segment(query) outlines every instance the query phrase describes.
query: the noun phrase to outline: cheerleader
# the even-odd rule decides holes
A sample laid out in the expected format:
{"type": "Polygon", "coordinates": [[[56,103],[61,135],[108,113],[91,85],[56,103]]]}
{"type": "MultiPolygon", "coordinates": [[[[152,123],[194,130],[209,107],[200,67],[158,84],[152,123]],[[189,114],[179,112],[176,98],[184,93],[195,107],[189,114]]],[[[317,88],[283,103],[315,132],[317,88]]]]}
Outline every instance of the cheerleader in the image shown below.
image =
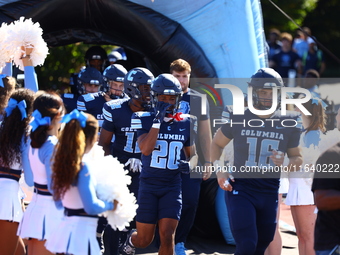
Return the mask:
{"type": "Polygon", "coordinates": [[[316,218],[314,199],[311,189],[312,181],[312,174],[311,170],[320,153],[318,147],[320,143],[322,135],[326,130],[325,126],[326,120],[326,116],[324,108],[324,104],[321,99],[314,98],[302,105],[312,114],[308,116],[302,113],[301,112],[303,128],[304,129],[301,135],[300,142],[301,148],[302,146],[304,162],[300,171],[289,173],[289,187],[285,203],[291,206],[291,211],[297,234],[299,254],[302,255],[315,254],[313,246],[314,242],[314,230],[316,218]]]}
{"type": "MultiPolygon", "coordinates": [[[[27,89],[17,89],[11,96],[5,112],[4,118],[0,128],[0,230],[0,240],[1,254],[6,255],[13,255],[19,242],[19,238],[16,233],[23,214],[23,209],[21,205],[21,201],[19,195],[19,181],[22,171],[23,161],[28,161],[27,154],[23,152],[27,149],[27,142],[29,122],[33,107],[34,95],[32,91],[27,89]]],[[[33,185],[33,181],[32,177],[28,172],[25,176],[26,181],[29,185],[33,185]]]]}
{"type": "Polygon", "coordinates": [[[65,212],[65,216],[60,226],[56,229],[51,237],[46,244],[47,249],[54,253],[80,255],[86,254],[97,255],[101,253],[96,237],[96,231],[98,219],[98,214],[108,210],[112,210],[116,209],[117,201],[107,202],[101,200],[97,197],[95,189],[96,183],[93,172],[95,165],[92,166],[88,156],[86,161],[84,155],[89,152],[93,147],[97,140],[98,128],[98,121],[90,114],[80,112],[75,109],[71,113],[64,116],[61,122],[66,123],[55,150],[55,154],[52,179],[54,192],[53,195],[55,200],[61,199],[65,212]]]}
{"type": "Polygon", "coordinates": [[[28,255],[39,254],[39,255],[52,254],[46,250],[44,245],[52,231],[59,227],[60,222],[63,215],[63,209],[61,205],[57,206],[52,197],[51,180],[51,158],[53,154],[54,146],[56,145],[58,132],[61,126],[60,121],[64,114],[64,106],[62,100],[58,95],[44,92],[35,99],[33,107],[34,111],[32,115],[35,119],[31,122],[32,130],[30,135],[31,141],[28,151],[29,161],[32,170],[35,190],[32,199],[25,212],[22,220],[19,225],[18,234],[21,238],[27,239],[28,255]]]}

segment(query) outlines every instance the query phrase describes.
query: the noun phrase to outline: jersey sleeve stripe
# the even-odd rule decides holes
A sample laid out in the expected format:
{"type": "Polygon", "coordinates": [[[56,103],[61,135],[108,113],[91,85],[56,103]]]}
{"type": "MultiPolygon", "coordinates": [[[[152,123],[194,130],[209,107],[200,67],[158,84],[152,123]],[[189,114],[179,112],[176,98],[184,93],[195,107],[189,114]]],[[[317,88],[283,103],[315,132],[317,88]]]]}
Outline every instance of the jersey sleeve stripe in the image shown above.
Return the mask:
{"type": "Polygon", "coordinates": [[[142,128],[142,124],[140,119],[132,119],[131,122],[131,128],[134,129],[140,129],[142,128]]]}
{"type": "Polygon", "coordinates": [[[112,114],[103,108],[102,113],[103,111],[103,116],[107,121],[112,122],[112,114]]]}

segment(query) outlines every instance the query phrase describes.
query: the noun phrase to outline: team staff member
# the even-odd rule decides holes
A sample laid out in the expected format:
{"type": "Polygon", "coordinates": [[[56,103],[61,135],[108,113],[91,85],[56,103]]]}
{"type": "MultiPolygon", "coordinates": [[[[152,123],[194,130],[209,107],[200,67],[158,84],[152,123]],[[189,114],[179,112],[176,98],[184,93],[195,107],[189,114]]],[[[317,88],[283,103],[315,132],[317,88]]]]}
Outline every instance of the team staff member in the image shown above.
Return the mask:
{"type": "MultiPolygon", "coordinates": [[[[198,123],[197,130],[199,138],[196,141],[196,147],[198,152],[200,165],[205,166],[204,169],[209,169],[208,166],[211,166],[210,157],[210,145],[212,140],[209,113],[209,106],[206,100],[206,113],[204,116],[201,111],[202,107],[202,94],[190,88],[189,88],[191,69],[190,63],[182,59],[177,59],[170,64],[170,73],[176,77],[180,82],[183,94],[181,101],[181,112],[187,114],[191,114],[197,118],[198,123]]],[[[199,176],[190,175],[181,173],[182,183],[182,202],[183,202],[180,220],[176,231],[175,240],[175,251],[176,255],[185,255],[185,243],[188,235],[193,225],[195,219],[195,215],[199,200],[200,190],[202,179],[207,180],[210,176],[210,171],[205,171],[199,176]]]]}
{"type": "MultiPolygon", "coordinates": [[[[298,170],[301,165],[302,158],[299,146],[300,131],[300,124],[294,127],[293,123],[300,123],[298,113],[290,112],[285,116],[281,116],[280,110],[276,110],[273,114],[262,116],[254,115],[248,108],[243,115],[234,115],[231,109],[227,108],[223,114],[228,121],[217,132],[213,139],[211,150],[212,159],[216,167],[222,166],[218,161],[224,147],[234,138],[234,166],[237,171],[246,168],[258,169],[262,171],[264,167],[282,166],[284,154],[287,153],[290,168],[296,167],[298,170]],[[284,127],[280,124],[274,125],[265,123],[264,125],[256,127],[242,125],[244,119],[246,124],[249,119],[278,119],[277,123],[287,119],[293,119],[293,121],[285,121],[286,126],[290,122],[291,127],[284,127]],[[230,124],[231,121],[240,124],[230,124]],[[267,134],[272,134],[270,139],[267,134]]],[[[236,255],[262,254],[273,239],[276,226],[276,219],[280,171],[266,176],[261,174],[234,172],[234,178],[228,180],[229,172],[217,172],[219,186],[226,191],[226,201],[232,233],[236,243],[236,255]]],[[[261,110],[271,109],[272,104],[273,86],[279,89],[283,86],[282,77],[271,68],[261,68],[253,75],[249,84],[253,89],[253,95],[254,108],[261,110]]]]}

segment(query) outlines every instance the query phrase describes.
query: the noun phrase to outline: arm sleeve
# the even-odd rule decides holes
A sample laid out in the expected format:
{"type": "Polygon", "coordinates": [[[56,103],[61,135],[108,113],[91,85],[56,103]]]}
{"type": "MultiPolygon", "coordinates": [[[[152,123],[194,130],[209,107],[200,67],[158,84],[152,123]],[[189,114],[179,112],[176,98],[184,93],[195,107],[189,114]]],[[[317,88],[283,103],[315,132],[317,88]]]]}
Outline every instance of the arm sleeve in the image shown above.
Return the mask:
{"type": "Polygon", "coordinates": [[[105,211],[109,210],[113,210],[114,208],[113,202],[106,202],[101,200],[97,198],[94,184],[87,166],[88,165],[84,164],[78,176],[78,187],[79,191],[84,207],[85,212],[91,215],[96,215],[105,211]]]}
{"type": "Polygon", "coordinates": [[[26,143],[24,138],[25,137],[23,137],[21,145],[22,164],[22,166],[24,171],[24,175],[25,181],[28,186],[32,186],[34,185],[33,174],[30,164],[28,153],[29,151],[30,138],[29,140],[28,138],[26,143]]]}
{"type": "Polygon", "coordinates": [[[39,91],[38,90],[38,85],[37,78],[34,67],[32,66],[25,66],[24,69],[25,78],[24,79],[25,86],[26,88],[31,90],[35,92],[39,91]]]}
{"type": "Polygon", "coordinates": [[[51,183],[52,179],[52,162],[51,160],[53,155],[54,147],[57,142],[57,140],[56,138],[52,140],[50,139],[48,139],[45,143],[39,150],[39,157],[40,161],[44,164],[46,172],[47,179],[47,183],[48,189],[51,194],[53,194],[52,185],[51,183]]]}
{"type": "Polygon", "coordinates": [[[12,70],[12,61],[10,62],[6,62],[6,64],[4,68],[2,70],[2,74],[3,74],[7,76],[11,76],[13,75],[12,70]]]}

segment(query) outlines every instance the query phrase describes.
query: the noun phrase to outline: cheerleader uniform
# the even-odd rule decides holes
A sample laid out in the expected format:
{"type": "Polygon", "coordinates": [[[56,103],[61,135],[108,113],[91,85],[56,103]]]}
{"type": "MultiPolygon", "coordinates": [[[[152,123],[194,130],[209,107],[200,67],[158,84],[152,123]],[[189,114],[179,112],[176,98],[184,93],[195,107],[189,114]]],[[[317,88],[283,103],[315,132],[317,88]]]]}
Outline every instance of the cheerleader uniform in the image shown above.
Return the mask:
{"type": "MultiPolygon", "coordinates": [[[[21,192],[20,188],[19,181],[22,171],[22,164],[16,163],[9,168],[0,167],[0,220],[4,220],[14,222],[20,222],[22,218],[23,214],[21,203],[21,192]]],[[[21,157],[22,162],[25,162],[26,167],[30,167],[28,163],[28,156],[26,152],[27,146],[23,138],[21,148],[21,157]]],[[[31,170],[29,168],[25,176],[25,180],[28,185],[31,186],[33,185],[33,178],[30,174],[31,170]]]]}
{"type": "Polygon", "coordinates": [[[101,253],[99,245],[96,238],[96,232],[98,221],[98,214],[108,210],[113,210],[114,206],[112,202],[106,202],[97,198],[95,188],[96,184],[95,179],[91,176],[89,164],[83,162],[83,166],[78,175],[78,180],[65,193],[62,199],[62,202],[65,209],[65,216],[59,227],[55,230],[50,239],[47,240],[46,247],[51,253],[61,253],[77,255],[89,254],[94,255],[100,255],[101,253]]]}
{"type": "Polygon", "coordinates": [[[63,210],[62,206],[54,201],[52,196],[50,187],[51,185],[51,159],[54,147],[57,142],[57,138],[54,136],[49,136],[46,142],[39,149],[29,146],[29,152],[28,152],[31,168],[33,173],[34,187],[34,193],[31,201],[24,213],[22,221],[20,222],[17,234],[22,238],[26,239],[33,238],[43,241],[42,240],[47,240],[52,231],[59,227],[63,214],[63,210]]]}
{"type": "MultiPolygon", "coordinates": [[[[285,201],[286,205],[294,206],[299,205],[314,205],[314,198],[313,193],[311,189],[313,178],[313,174],[309,169],[308,171],[302,172],[298,171],[289,173],[289,188],[286,199],[285,201]]],[[[303,133],[301,136],[301,146],[309,148],[311,146],[318,146],[322,132],[319,130],[312,130],[307,133],[303,133]]]]}

